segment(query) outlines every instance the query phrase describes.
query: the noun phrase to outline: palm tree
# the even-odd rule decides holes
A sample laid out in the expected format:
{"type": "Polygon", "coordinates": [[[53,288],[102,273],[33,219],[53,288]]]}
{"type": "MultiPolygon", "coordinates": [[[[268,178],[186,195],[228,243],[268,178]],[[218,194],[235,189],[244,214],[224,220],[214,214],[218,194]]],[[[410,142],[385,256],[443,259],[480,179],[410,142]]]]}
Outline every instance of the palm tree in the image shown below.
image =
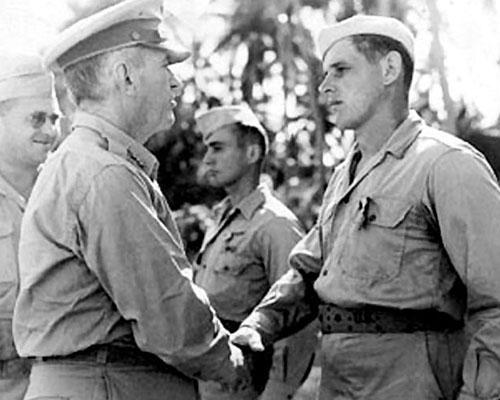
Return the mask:
{"type": "MultiPolygon", "coordinates": [[[[321,79],[321,64],[314,51],[314,43],[310,32],[301,21],[300,16],[301,10],[305,7],[317,10],[326,10],[329,5],[327,1],[311,0],[280,0],[276,1],[258,0],[241,0],[232,2],[232,8],[224,16],[228,29],[220,39],[213,53],[219,55],[225,52],[229,58],[229,75],[220,79],[227,81],[232,91],[229,102],[245,101],[259,114],[271,133],[285,139],[285,145],[273,150],[273,159],[281,165],[286,177],[308,174],[315,170],[312,185],[319,190],[325,186],[326,175],[322,160],[325,132],[328,127],[325,108],[318,102],[317,89],[321,79]],[[299,140],[297,133],[306,133],[310,139],[309,143],[299,140]],[[237,75],[230,71],[240,71],[237,75]]],[[[200,64],[204,68],[211,68],[210,56],[200,64]]],[[[212,1],[213,7],[218,1],[212,1]]]]}

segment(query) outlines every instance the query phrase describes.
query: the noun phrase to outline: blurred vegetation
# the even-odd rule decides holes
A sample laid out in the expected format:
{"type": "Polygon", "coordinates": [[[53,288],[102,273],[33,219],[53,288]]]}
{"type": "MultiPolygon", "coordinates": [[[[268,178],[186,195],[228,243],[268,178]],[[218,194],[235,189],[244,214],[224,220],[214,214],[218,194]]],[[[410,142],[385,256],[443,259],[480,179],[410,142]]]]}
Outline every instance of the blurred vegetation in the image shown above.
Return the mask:
{"type": "MultiPolygon", "coordinates": [[[[272,145],[265,173],[278,195],[298,216],[306,228],[310,228],[316,219],[322,194],[331,172],[343,158],[352,141],[352,133],[339,131],[330,122],[327,108],[317,90],[322,77],[321,64],[315,52],[312,32],[318,23],[329,24],[360,13],[393,16],[403,21],[417,34],[428,38],[423,57],[417,64],[412,93],[413,108],[430,124],[444,129],[472,142],[485,154],[499,177],[500,171],[500,142],[497,124],[485,127],[481,115],[473,105],[473,99],[454,100],[450,84],[443,30],[448,23],[434,0],[244,0],[211,0],[197,28],[200,32],[190,45],[193,54],[189,65],[180,66],[185,87],[183,96],[176,111],[178,121],[168,134],[157,135],[148,144],[161,162],[159,182],[172,208],[176,211],[181,232],[186,243],[189,256],[193,256],[201,243],[212,205],[223,197],[224,193],[204,186],[197,174],[204,149],[194,121],[195,114],[216,105],[246,102],[252,107],[268,130],[272,145]],[[439,101],[434,100],[438,92],[439,101]]],[[[95,3],[92,10],[82,8],[78,0],[73,0],[75,19],[117,1],[111,0],[95,3]]],[[[484,0],[473,3],[487,14],[496,12],[494,1],[484,0]]],[[[174,25],[173,34],[185,39],[184,27],[174,25]]]]}

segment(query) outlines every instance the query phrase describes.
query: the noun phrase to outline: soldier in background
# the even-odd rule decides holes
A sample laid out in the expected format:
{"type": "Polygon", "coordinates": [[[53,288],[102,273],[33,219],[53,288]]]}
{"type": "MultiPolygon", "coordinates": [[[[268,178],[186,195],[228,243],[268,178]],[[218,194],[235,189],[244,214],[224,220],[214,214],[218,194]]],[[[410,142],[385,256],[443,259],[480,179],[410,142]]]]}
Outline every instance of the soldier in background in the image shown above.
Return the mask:
{"type": "Polygon", "coordinates": [[[3,51],[0,56],[0,395],[2,400],[21,400],[27,388],[31,361],[19,358],[14,346],[12,334],[12,316],[19,285],[19,278],[17,258],[21,221],[28,199],[38,174],[40,165],[45,161],[56,140],[57,132],[54,125],[57,119],[52,91],[52,78],[42,67],[41,58],[35,54],[7,52],[3,51]]]}
{"type": "MultiPolygon", "coordinates": [[[[303,235],[302,229],[295,215],[273,195],[266,184],[259,184],[262,167],[268,151],[268,136],[255,115],[247,105],[214,107],[196,118],[207,150],[203,160],[204,175],[209,185],[226,190],[227,197],[215,207],[216,224],[207,232],[195,265],[194,282],[205,289],[221,321],[230,332],[234,332],[264,296],[275,281],[288,270],[288,258],[290,251],[303,235]]],[[[235,394],[223,392],[217,384],[200,382],[202,400],[231,399],[256,399],[264,389],[261,399],[278,400],[290,399],[306,377],[310,369],[317,340],[317,332],[312,325],[299,333],[274,345],[274,358],[272,347],[253,355],[253,367],[260,374],[260,381],[257,386],[235,394]]]]}

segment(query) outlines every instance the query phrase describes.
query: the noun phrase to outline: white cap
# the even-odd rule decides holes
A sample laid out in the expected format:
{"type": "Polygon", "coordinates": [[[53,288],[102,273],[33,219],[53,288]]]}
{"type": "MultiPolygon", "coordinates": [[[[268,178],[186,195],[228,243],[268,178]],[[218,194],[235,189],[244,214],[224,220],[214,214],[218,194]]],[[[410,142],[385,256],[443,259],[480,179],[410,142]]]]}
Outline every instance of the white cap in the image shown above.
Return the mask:
{"type": "Polygon", "coordinates": [[[171,64],[183,61],[190,56],[190,52],[183,48],[172,38],[161,37],[162,9],[163,0],[126,0],[104,9],[86,18],[80,20],[59,34],[52,45],[47,48],[44,57],[44,64],[50,68],[58,67],[63,69],[78,62],[105,52],[136,45],[142,45],[167,52],[171,64]]]}
{"type": "Polygon", "coordinates": [[[414,60],[414,36],[407,26],[395,18],[379,16],[356,15],[321,30],[318,36],[317,43],[322,59],[324,59],[326,54],[333,44],[342,39],[350,36],[362,34],[370,34],[379,35],[391,38],[401,43],[408,53],[412,60],[414,60]]]}
{"type": "Polygon", "coordinates": [[[267,153],[269,140],[266,131],[256,116],[247,104],[243,104],[241,105],[225,106],[215,107],[201,114],[196,117],[197,126],[198,128],[204,136],[222,127],[229,125],[238,123],[244,126],[255,128],[264,138],[265,146],[265,153],[267,153]]]}
{"type": "Polygon", "coordinates": [[[45,97],[50,98],[52,94],[52,76],[42,66],[41,58],[38,54],[18,53],[3,51],[0,54],[0,101],[10,100],[10,99],[26,97],[45,97]]]}

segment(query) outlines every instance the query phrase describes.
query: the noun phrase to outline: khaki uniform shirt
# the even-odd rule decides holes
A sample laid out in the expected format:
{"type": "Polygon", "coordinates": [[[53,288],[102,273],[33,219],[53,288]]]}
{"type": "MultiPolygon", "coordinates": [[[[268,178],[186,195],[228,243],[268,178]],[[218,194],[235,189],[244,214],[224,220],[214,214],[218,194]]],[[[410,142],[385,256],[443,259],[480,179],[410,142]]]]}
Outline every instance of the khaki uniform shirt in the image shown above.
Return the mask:
{"type": "Polygon", "coordinates": [[[73,131],[43,167],[30,198],[21,230],[20,249],[20,293],[15,306],[13,329],[17,349],[22,356],[46,356],[70,354],[96,344],[126,342],[131,336],[141,350],[155,354],[168,364],[195,378],[220,380],[231,366],[229,359],[228,334],[216,318],[203,291],[193,285],[184,272],[190,269],[178,232],[167,203],[155,180],[157,162],[153,155],[119,129],[97,116],[81,112],[75,115],[73,131]]]}
{"type": "Polygon", "coordinates": [[[228,197],[215,208],[217,224],[207,231],[197,260],[194,281],[206,291],[218,315],[222,319],[240,323],[261,300],[275,281],[288,270],[288,257],[291,250],[304,234],[297,219],[289,209],[271,194],[267,186],[261,185],[232,209],[228,197]]]}
{"type": "Polygon", "coordinates": [[[351,181],[350,170],[356,147],[335,171],[325,193],[318,223],[294,249],[291,256],[291,265],[302,272],[293,271],[278,281],[262,304],[244,324],[256,327],[265,335],[272,336],[289,326],[303,323],[316,315],[316,304],[310,300],[307,282],[314,283],[314,289],[320,301],[347,307],[374,305],[403,309],[438,310],[458,320],[465,319],[472,335],[467,351],[463,373],[464,384],[459,399],[496,398],[500,392],[500,190],[492,170],[482,156],[462,140],[428,127],[413,111],[382,148],[351,181]],[[279,304],[295,307],[285,315],[279,312],[279,304]]]}
{"type": "Polygon", "coordinates": [[[0,360],[9,360],[17,357],[12,336],[12,316],[19,283],[17,255],[19,240],[20,225],[26,202],[23,196],[21,195],[0,175],[0,360]]]}

